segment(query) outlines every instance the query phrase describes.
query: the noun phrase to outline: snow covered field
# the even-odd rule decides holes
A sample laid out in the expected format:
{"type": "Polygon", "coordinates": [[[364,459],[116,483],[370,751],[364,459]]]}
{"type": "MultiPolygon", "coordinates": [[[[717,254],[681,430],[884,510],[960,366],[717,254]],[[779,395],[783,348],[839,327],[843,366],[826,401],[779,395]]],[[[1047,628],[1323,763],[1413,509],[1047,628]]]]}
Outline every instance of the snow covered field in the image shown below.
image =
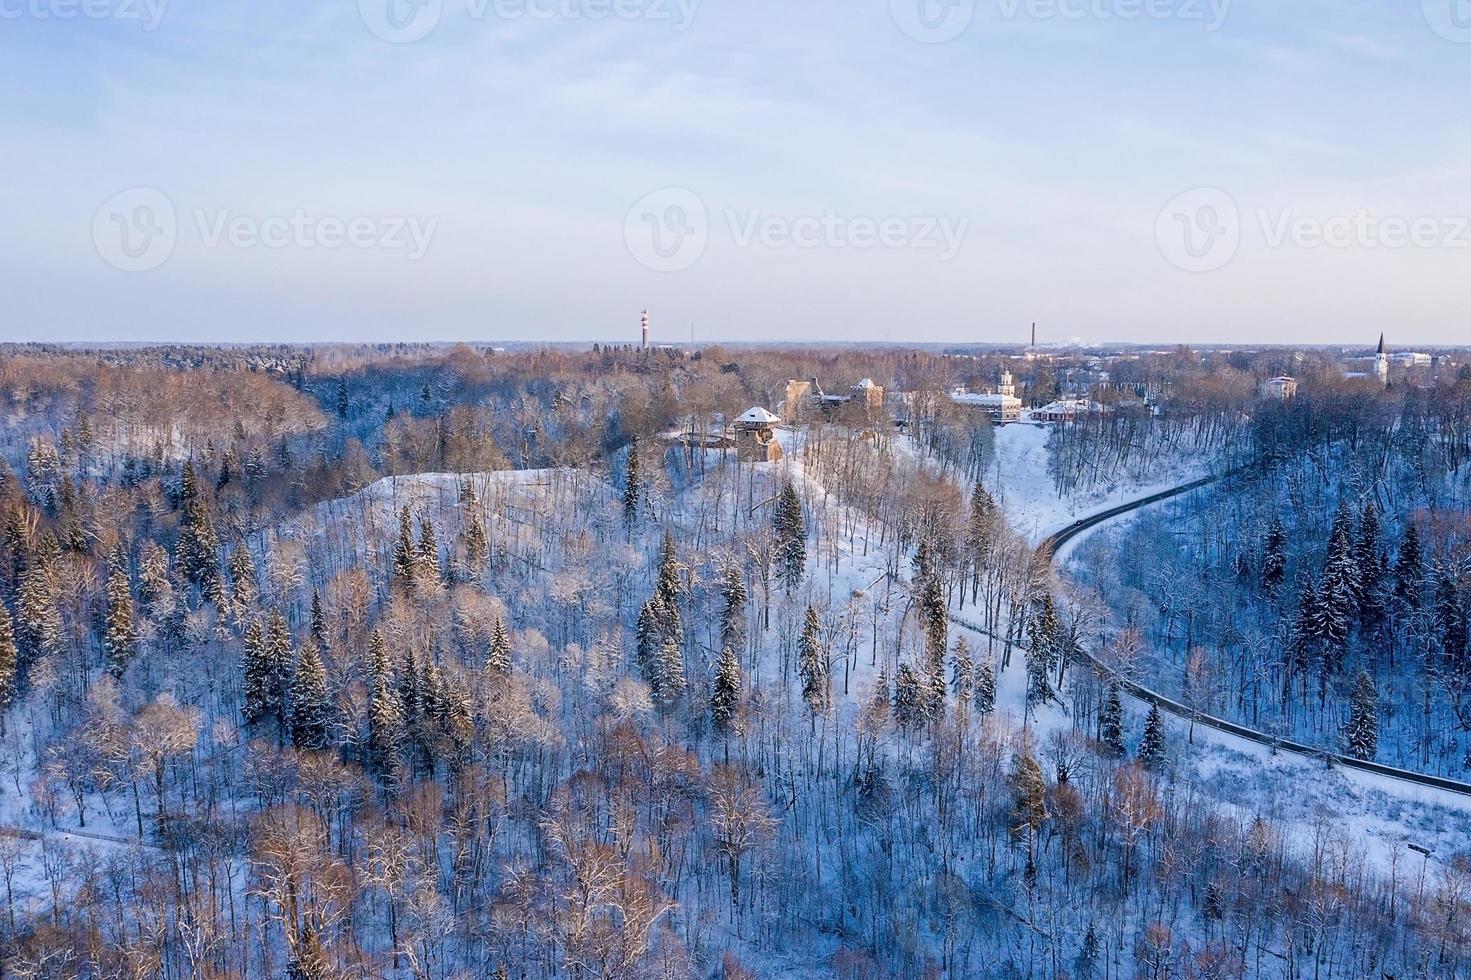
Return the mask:
{"type": "Polygon", "coordinates": [[[1131,479],[1118,480],[1107,485],[1064,497],[1057,494],[1048,463],[1047,443],[1053,429],[1048,426],[1024,422],[998,428],[995,433],[995,459],[984,480],[985,486],[1005,511],[1010,524],[1035,544],[1059,529],[1083,517],[1205,476],[1210,470],[1210,461],[1204,458],[1182,462],[1169,469],[1131,479]]]}

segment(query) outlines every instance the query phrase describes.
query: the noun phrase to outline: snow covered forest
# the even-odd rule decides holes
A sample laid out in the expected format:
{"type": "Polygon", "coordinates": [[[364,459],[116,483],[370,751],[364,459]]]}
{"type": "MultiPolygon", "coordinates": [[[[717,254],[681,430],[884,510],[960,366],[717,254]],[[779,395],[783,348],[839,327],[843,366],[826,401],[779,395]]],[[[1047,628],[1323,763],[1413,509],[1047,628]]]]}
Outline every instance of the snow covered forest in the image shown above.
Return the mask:
{"type": "Polygon", "coordinates": [[[0,348],[0,978],[610,979],[615,978],[1471,978],[1471,799],[1286,758],[1153,711],[1089,669],[1081,651],[1214,715],[1409,769],[1466,779],[1471,745],[1470,375],[1382,390],[1322,367],[1290,401],[1259,395],[1283,355],[1138,354],[1112,368],[1117,384],[1164,394],[1162,412],[1124,404],[1067,423],[998,427],[948,396],[1012,365],[1033,408],[1058,397],[1068,363],[890,349],[512,350],[404,346],[303,348],[0,348]],[[756,404],[782,414],[789,379],[821,378],[835,391],[876,379],[888,400],[789,419],[758,459],[723,426],[756,404]],[[1206,474],[1222,482],[1099,531],[1061,565],[1037,545],[1076,516],[1206,474]]]}

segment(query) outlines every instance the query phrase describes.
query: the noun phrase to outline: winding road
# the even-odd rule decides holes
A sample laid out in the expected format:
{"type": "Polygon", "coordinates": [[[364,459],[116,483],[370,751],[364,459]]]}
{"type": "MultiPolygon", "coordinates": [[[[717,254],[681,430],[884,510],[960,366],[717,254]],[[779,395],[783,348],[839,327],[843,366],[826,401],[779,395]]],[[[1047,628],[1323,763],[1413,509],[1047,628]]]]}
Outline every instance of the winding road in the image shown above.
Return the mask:
{"type": "MultiPolygon", "coordinates": [[[[1354,758],[1322,748],[1287,740],[1200,712],[1121,676],[1091,653],[1079,650],[1080,657],[1100,676],[1118,683],[1123,691],[1140,701],[1157,706],[1162,711],[1210,728],[1281,751],[1315,759],[1330,766],[1341,766],[1440,790],[1471,796],[1471,784],[1442,777],[1427,775],[1354,758]]],[[[1108,521],[1157,503],[1187,494],[1217,482],[1221,477],[1211,476],[1108,509],[1077,521],[1044,540],[1040,546],[1049,556],[1055,556],[1058,549],[1108,521]]]]}

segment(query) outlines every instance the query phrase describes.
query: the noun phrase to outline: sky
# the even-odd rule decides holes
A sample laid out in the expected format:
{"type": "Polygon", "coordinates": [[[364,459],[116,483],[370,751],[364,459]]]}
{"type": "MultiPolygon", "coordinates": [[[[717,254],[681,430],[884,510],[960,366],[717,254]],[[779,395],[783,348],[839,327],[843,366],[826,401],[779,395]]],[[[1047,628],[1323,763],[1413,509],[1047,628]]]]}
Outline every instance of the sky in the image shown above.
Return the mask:
{"type": "Polygon", "coordinates": [[[1371,344],[1382,330],[1399,346],[1470,343],[1471,274],[1471,0],[72,0],[0,0],[0,148],[8,165],[0,189],[0,339],[78,341],[634,341],[646,306],[658,341],[1024,342],[1034,320],[1045,342],[1371,344]]]}

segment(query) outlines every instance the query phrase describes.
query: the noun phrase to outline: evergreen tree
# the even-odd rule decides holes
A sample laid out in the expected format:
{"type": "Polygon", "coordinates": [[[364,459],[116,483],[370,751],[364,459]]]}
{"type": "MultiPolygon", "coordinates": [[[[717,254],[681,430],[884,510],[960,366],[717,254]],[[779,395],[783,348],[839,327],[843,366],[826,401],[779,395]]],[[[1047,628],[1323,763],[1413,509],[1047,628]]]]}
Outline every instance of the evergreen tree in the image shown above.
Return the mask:
{"type": "Polygon", "coordinates": [[[779,496],[773,518],[773,527],[776,537],[776,576],[789,595],[800,585],[806,573],[806,546],[807,530],[801,502],[793,485],[789,480],[784,486],[779,496]]]}
{"type": "Polygon", "coordinates": [[[907,732],[923,726],[925,720],[924,701],[919,676],[912,666],[906,663],[900,665],[895,678],[893,700],[893,715],[897,724],[907,732]]]}
{"type": "Polygon", "coordinates": [[[169,568],[168,552],[156,542],[150,541],[143,545],[139,561],[139,582],[138,597],[142,612],[150,618],[156,620],[166,616],[172,607],[173,586],[169,568]]]}
{"type": "Polygon", "coordinates": [[[264,632],[259,618],[252,618],[245,630],[242,641],[242,666],[244,681],[244,695],[243,714],[247,724],[256,724],[268,716],[272,709],[270,685],[271,671],[267,654],[264,632]]]}
{"type": "Polygon", "coordinates": [[[975,693],[975,665],[968,641],[962,636],[956,641],[952,655],[952,676],[951,687],[959,704],[968,704],[975,693]]]}
{"type": "Polygon", "coordinates": [[[1465,662],[1468,648],[1468,617],[1463,598],[1450,569],[1442,565],[1437,572],[1435,594],[1435,630],[1445,664],[1454,673],[1459,675],[1465,662]]]}
{"type": "Polygon", "coordinates": [[[682,696],[687,685],[683,656],[679,640],[667,635],[658,655],[657,668],[658,683],[654,693],[661,704],[671,706],[682,696]]]}
{"type": "Polygon", "coordinates": [[[483,572],[489,549],[488,540],[482,519],[478,513],[472,513],[464,531],[463,549],[465,558],[464,576],[467,581],[476,582],[483,572]]]}
{"type": "Polygon", "coordinates": [[[24,566],[18,591],[15,621],[15,631],[19,652],[21,677],[25,677],[31,665],[40,658],[60,651],[64,644],[64,628],[55,593],[55,570],[60,547],[48,532],[24,566]]]}
{"type": "Polygon", "coordinates": [[[712,715],[717,731],[724,735],[736,733],[743,679],[739,658],[733,649],[727,645],[723,649],[718,662],[711,702],[712,715]]]}
{"type": "Polygon", "coordinates": [[[191,463],[185,463],[185,476],[181,498],[184,504],[176,550],[175,564],[181,574],[207,594],[218,584],[220,573],[218,552],[220,545],[208,504],[199,492],[191,463]]]}
{"type": "Polygon", "coordinates": [[[672,534],[666,530],[661,542],[656,578],[655,597],[663,608],[666,626],[672,620],[677,623],[679,616],[678,611],[684,590],[680,578],[682,567],[679,561],[676,547],[672,534]]]}
{"type": "Polygon", "coordinates": [[[1079,952],[1074,964],[1078,980],[1092,980],[1096,976],[1097,966],[1101,953],[1101,943],[1098,937],[1094,924],[1090,921],[1079,952]]]}
{"type": "Polygon", "coordinates": [[[412,520],[409,508],[406,504],[401,510],[398,539],[392,558],[392,566],[395,577],[407,587],[413,588],[415,574],[419,567],[418,556],[413,537],[412,520]]]}
{"type": "Polygon", "coordinates": [[[326,672],[315,640],[309,639],[302,644],[292,684],[291,706],[292,714],[292,740],[296,747],[311,750],[323,750],[330,745],[329,733],[333,711],[327,684],[326,672]]]}
{"type": "Polygon", "coordinates": [[[746,608],[748,600],[748,594],[740,567],[733,562],[727,564],[724,571],[721,591],[724,604],[722,619],[721,640],[722,646],[738,653],[745,648],[745,640],[746,608]]]}
{"type": "Polygon", "coordinates": [[[1377,753],[1379,729],[1378,716],[1378,698],[1373,681],[1367,672],[1361,672],[1358,677],[1351,703],[1350,719],[1343,732],[1348,755],[1360,760],[1373,760],[1377,753]]]}
{"type": "Polygon", "coordinates": [[[943,589],[938,575],[932,570],[923,578],[920,593],[920,610],[925,639],[925,675],[926,715],[933,720],[943,714],[946,694],[945,663],[948,640],[948,617],[943,589]]]}
{"type": "Polygon", "coordinates": [[[659,652],[666,638],[661,605],[656,597],[645,602],[641,608],[636,627],[636,654],[638,667],[653,691],[657,691],[658,676],[657,661],[659,652]]]}
{"type": "Polygon", "coordinates": [[[290,674],[294,659],[289,625],[279,610],[271,610],[265,617],[264,626],[257,620],[252,621],[244,636],[244,683],[245,697],[244,714],[247,722],[254,724],[274,717],[283,736],[289,728],[290,674]]]}
{"type": "MultiPolygon", "coordinates": [[[[392,684],[385,662],[383,670],[374,672],[369,708],[369,731],[368,735],[369,763],[374,770],[381,775],[390,773],[401,755],[405,738],[405,726],[400,699],[392,684]]],[[[375,636],[381,648],[381,639],[375,636]]]]}
{"type": "Polygon", "coordinates": [[[624,520],[630,527],[636,523],[639,515],[642,493],[642,482],[638,440],[636,436],[630,440],[625,488],[623,496],[624,520]]]}
{"type": "Polygon", "coordinates": [[[4,605],[0,601],[0,732],[3,732],[3,717],[13,700],[19,684],[19,657],[11,615],[4,605]]]}
{"type": "Polygon", "coordinates": [[[994,663],[990,658],[979,663],[976,668],[975,699],[977,713],[981,718],[994,713],[996,701],[997,688],[994,663]]]}
{"type": "Polygon", "coordinates": [[[1411,612],[1418,611],[1421,607],[1424,570],[1424,559],[1417,525],[1411,520],[1407,525],[1400,549],[1395,571],[1395,595],[1411,612]]]}
{"type": "Polygon", "coordinates": [[[1280,517],[1274,517],[1264,544],[1261,571],[1261,585],[1264,592],[1269,595],[1275,594],[1285,579],[1287,534],[1280,517]]]}
{"type": "Polygon", "coordinates": [[[1361,576],[1354,557],[1350,517],[1346,507],[1341,507],[1335,519],[1319,593],[1319,624],[1318,635],[1338,658],[1347,642],[1351,625],[1359,606],[1358,584],[1361,576]]]}
{"type": "Polygon", "coordinates": [[[1106,752],[1114,758],[1122,758],[1126,751],[1123,727],[1123,710],[1119,685],[1115,682],[1110,684],[1103,704],[1100,710],[1100,740],[1106,752]]]}
{"type": "Polygon", "coordinates": [[[1153,705],[1147,718],[1139,753],[1139,758],[1146,768],[1156,771],[1163,767],[1167,758],[1167,751],[1163,718],[1158,705],[1153,705]]]}
{"type": "Polygon", "coordinates": [[[1378,513],[1372,501],[1367,501],[1362,509],[1359,521],[1358,532],[1354,542],[1354,563],[1359,576],[1356,588],[1359,604],[1359,620],[1367,629],[1377,626],[1383,617],[1383,585],[1382,578],[1381,529],[1378,513]]]}
{"type": "Polygon", "coordinates": [[[493,628],[486,663],[486,672],[492,676],[505,677],[510,675],[512,669],[511,654],[512,645],[510,635],[502,619],[498,618],[493,628]]]}
{"type": "Polygon", "coordinates": [[[821,639],[819,619],[815,610],[810,605],[806,612],[804,624],[798,643],[798,670],[802,685],[802,695],[812,719],[826,712],[830,701],[830,689],[828,673],[827,654],[821,639]]]}
{"type": "Polygon", "coordinates": [[[128,574],[126,558],[120,545],[113,556],[106,586],[107,604],[104,644],[108,672],[115,678],[121,678],[136,651],[137,631],[134,616],[130,579],[128,574]]]}
{"type": "Polygon", "coordinates": [[[433,520],[426,514],[420,517],[420,532],[418,549],[416,560],[422,572],[425,581],[436,581],[442,579],[443,575],[437,538],[433,520]]]}
{"type": "Polygon", "coordinates": [[[1316,582],[1310,579],[1305,582],[1299,604],[1299,610],[1292,634],[1292,667],[1295,674],[1305,670],[1322,637],[1324,615],[1316,582]]]}
{"type": "Polygon", "coordinates": [[[244,541],[238,541],[231,553],[229,563],[231,586],[230,603],[237,616],[245,615],[255,608],[260,598],[260,594],[254,558],[249,548],[244,541]]]}
{"type": "Polygon", "coordinates": [[[331,649],[331,645],[326,621],[319,592],[314,588],[310,610],[309,631],[311,637],[316,644],[319,652],[325,652],[331,649]]]}

